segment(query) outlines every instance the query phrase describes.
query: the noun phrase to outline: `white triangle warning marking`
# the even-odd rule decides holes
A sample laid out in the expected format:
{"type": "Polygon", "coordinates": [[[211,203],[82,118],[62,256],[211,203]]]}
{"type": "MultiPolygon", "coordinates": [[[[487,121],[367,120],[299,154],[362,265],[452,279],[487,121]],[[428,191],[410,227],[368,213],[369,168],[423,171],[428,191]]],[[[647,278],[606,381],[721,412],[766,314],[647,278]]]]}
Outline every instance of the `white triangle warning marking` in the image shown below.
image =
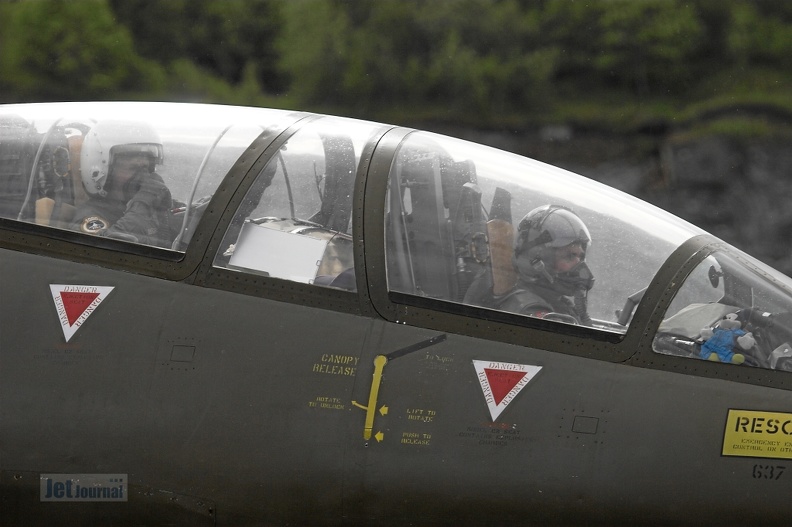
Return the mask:
{"type": "Polygon", "coordinates": [[[498,417],[528,383],[532,380],[542,367],[537,366],[488,361],[473,360],[473,364],[494,423],[498,417]]]}
{"type": "Polygon", "coordinates": [[[87,319],[114,288],[110,286],[97,286],[50,284],[50,289],[66,342],[68,342],[87,319]]]}

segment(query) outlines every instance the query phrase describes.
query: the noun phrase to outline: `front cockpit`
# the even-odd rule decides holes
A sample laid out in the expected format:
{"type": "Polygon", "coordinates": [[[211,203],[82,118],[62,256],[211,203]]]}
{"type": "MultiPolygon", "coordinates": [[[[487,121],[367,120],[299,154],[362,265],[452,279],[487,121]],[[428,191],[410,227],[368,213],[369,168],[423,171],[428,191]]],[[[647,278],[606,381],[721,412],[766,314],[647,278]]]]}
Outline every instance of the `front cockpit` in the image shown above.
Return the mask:
{"type": "MultiPolygon", "coordinates": [[[[662,318],[651,348],[657,353],[776,369],[792,369],[792,280],[730,246],[706,236],[701,248],[682,258],[675,254],[683,244],[705,232],[673,216],[615,190],[557,168],[483,146],[423,132],[413,132],[401,143],[392,162],[387,189],[385,229],[388,288],[397,301],[417,305],[446,304],[445,310],[475,314],[484,319],[503,320],[506,312],[568,325],[585,325],[599,332],[626,334],[636,308],[650,290],[660,310],[666,292],[675,291],[662,318]],[[549,213],[533,215],[534,231],[521,234],[522,219],[536,211],[556,209],[571,218],[571,210],[587,226],[583,258],[590,280],[583,296],[561,283],[561,275],[543,277],[551,263],[541,251],[559,251],[550,244],[540,251],[543,242],[554,236],[549,213]],[[548,301],[544,312],[528,312],[513,301],[517,294],[536,302],[537,296],[564,296],[568,305],[548,301]],[[523,244],[536,246],[535,257],[522,264],[514,251],[523,244]],[[662,267],[681,266],[671,283],[658,282],[656,276],[662,267]],[[519,265],[533,265],[538,271],[520,269],[519,265]],[[588,321],[577,316],[580,310],[588,314],[588,321]],[[717,348],[715,341],[726,341],[717,348]]],[[[570,233],[557,232],[558,246],[574,239],[570,233]]],[[[522,324],[512,316],[511,324],[522,324]]]]}
{"type": "Polygon", "coordinates": [[[638,293],[644,290],[671,253],[684,241],[702,231],[619,192],[569,172],[502,151],[418,131],[410,135],[399,148],[392,164],[388,189],[386,229],[389,290],[396,293],[429,298],[497,311],[523,313],[514,302],[514,290],[541,290],[536,295],[546,297],[547,310],[536,315],[550,320],[587,325],[608,332],[625,333],[638,293]],[[555,255],[575,241],[579,230],[578,268],[565,273],[553,269],[555,255]],[[571,315],[575,301],[588,316],[585,322],[571,315]],[[570,281],[576,279],[582,283],[578,289],[570,281]],[[573,307],[564,313],[566,299],[573,307]]]}

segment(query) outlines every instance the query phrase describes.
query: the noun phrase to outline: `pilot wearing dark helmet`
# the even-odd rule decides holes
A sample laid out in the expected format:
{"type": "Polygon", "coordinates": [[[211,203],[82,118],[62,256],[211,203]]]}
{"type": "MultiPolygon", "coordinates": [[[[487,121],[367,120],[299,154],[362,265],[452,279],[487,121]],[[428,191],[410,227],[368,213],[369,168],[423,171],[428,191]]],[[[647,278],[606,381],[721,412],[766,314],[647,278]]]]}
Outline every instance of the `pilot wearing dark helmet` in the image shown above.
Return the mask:
{"type": "Polygon", "coordinates": [[[595,281],[585,261],[586,252],[591,243],[591,236],[585,224],[573,211],[565,207],[554,205],[545,205],[532,210],[520,221],[513,256],[513,264],[518,276],[518,281],[513,290],[498,299],[498,309],[538,317],[591,326],[591,319],[587,312],[587,295],[595,281]]]}
{"type": "Polygon", "coordinates": [[[130,121],[100,121],[87,133],[82,147],[80,171],[84,187],[90,199],[75,212],[72,228],[84,233],[121,239],[143,244],[165,247],[169,247],[174,237],[169,219],[172,204],[171,193],[160,176],[153,169],[163,161],[163,148],[158,133],[147,123],[130,121]]]}

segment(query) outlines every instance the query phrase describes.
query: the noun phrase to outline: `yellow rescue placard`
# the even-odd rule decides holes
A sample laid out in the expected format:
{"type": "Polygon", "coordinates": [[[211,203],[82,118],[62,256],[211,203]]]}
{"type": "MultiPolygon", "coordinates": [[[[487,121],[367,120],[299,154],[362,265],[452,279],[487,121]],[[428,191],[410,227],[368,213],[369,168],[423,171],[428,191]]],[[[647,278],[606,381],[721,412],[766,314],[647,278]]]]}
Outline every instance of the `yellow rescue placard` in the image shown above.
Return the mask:
{"type": "Polygon", "coordinates": [[[722,455],[729,456],[792,459],[792,413],[771,412],[729,409],[724,434],[722,455]]]}

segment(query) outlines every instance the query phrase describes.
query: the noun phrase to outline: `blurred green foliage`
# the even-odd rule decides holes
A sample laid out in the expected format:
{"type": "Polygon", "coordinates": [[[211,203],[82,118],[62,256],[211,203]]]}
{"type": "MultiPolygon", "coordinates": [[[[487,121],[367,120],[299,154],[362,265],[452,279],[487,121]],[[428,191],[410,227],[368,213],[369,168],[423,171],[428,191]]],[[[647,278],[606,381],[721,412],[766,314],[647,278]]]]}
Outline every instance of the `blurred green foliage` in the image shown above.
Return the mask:
{"type": "Polygon", "coordinates": [[[0,4],[0,101],[119,99],[183,100],[286,107],[333,112],[404,123],[430,119],[470,125],[516,127],[563,121],[618,130],[633,130],[653,122],[695,118],[696,112],[717,105],[771,105],[787,113],[792,109],[792,3],[769,0],[589,0],[273,0],[7,0],[0,4]]]}
{"type": "Polygon", "coordinates": [[[112,12],[103,0],[86,0],[77,2],[57,1],[30,1],[5,4],[2,9],[2,35],[0,59],[0,77],[5,99],[13,98],[28,99],[77,99],[101,97],[113,91],[161,90],[164,76],[156,63],[147,61],[136,53],[133,38],[125,27],[116,23],[112,12]]]}

